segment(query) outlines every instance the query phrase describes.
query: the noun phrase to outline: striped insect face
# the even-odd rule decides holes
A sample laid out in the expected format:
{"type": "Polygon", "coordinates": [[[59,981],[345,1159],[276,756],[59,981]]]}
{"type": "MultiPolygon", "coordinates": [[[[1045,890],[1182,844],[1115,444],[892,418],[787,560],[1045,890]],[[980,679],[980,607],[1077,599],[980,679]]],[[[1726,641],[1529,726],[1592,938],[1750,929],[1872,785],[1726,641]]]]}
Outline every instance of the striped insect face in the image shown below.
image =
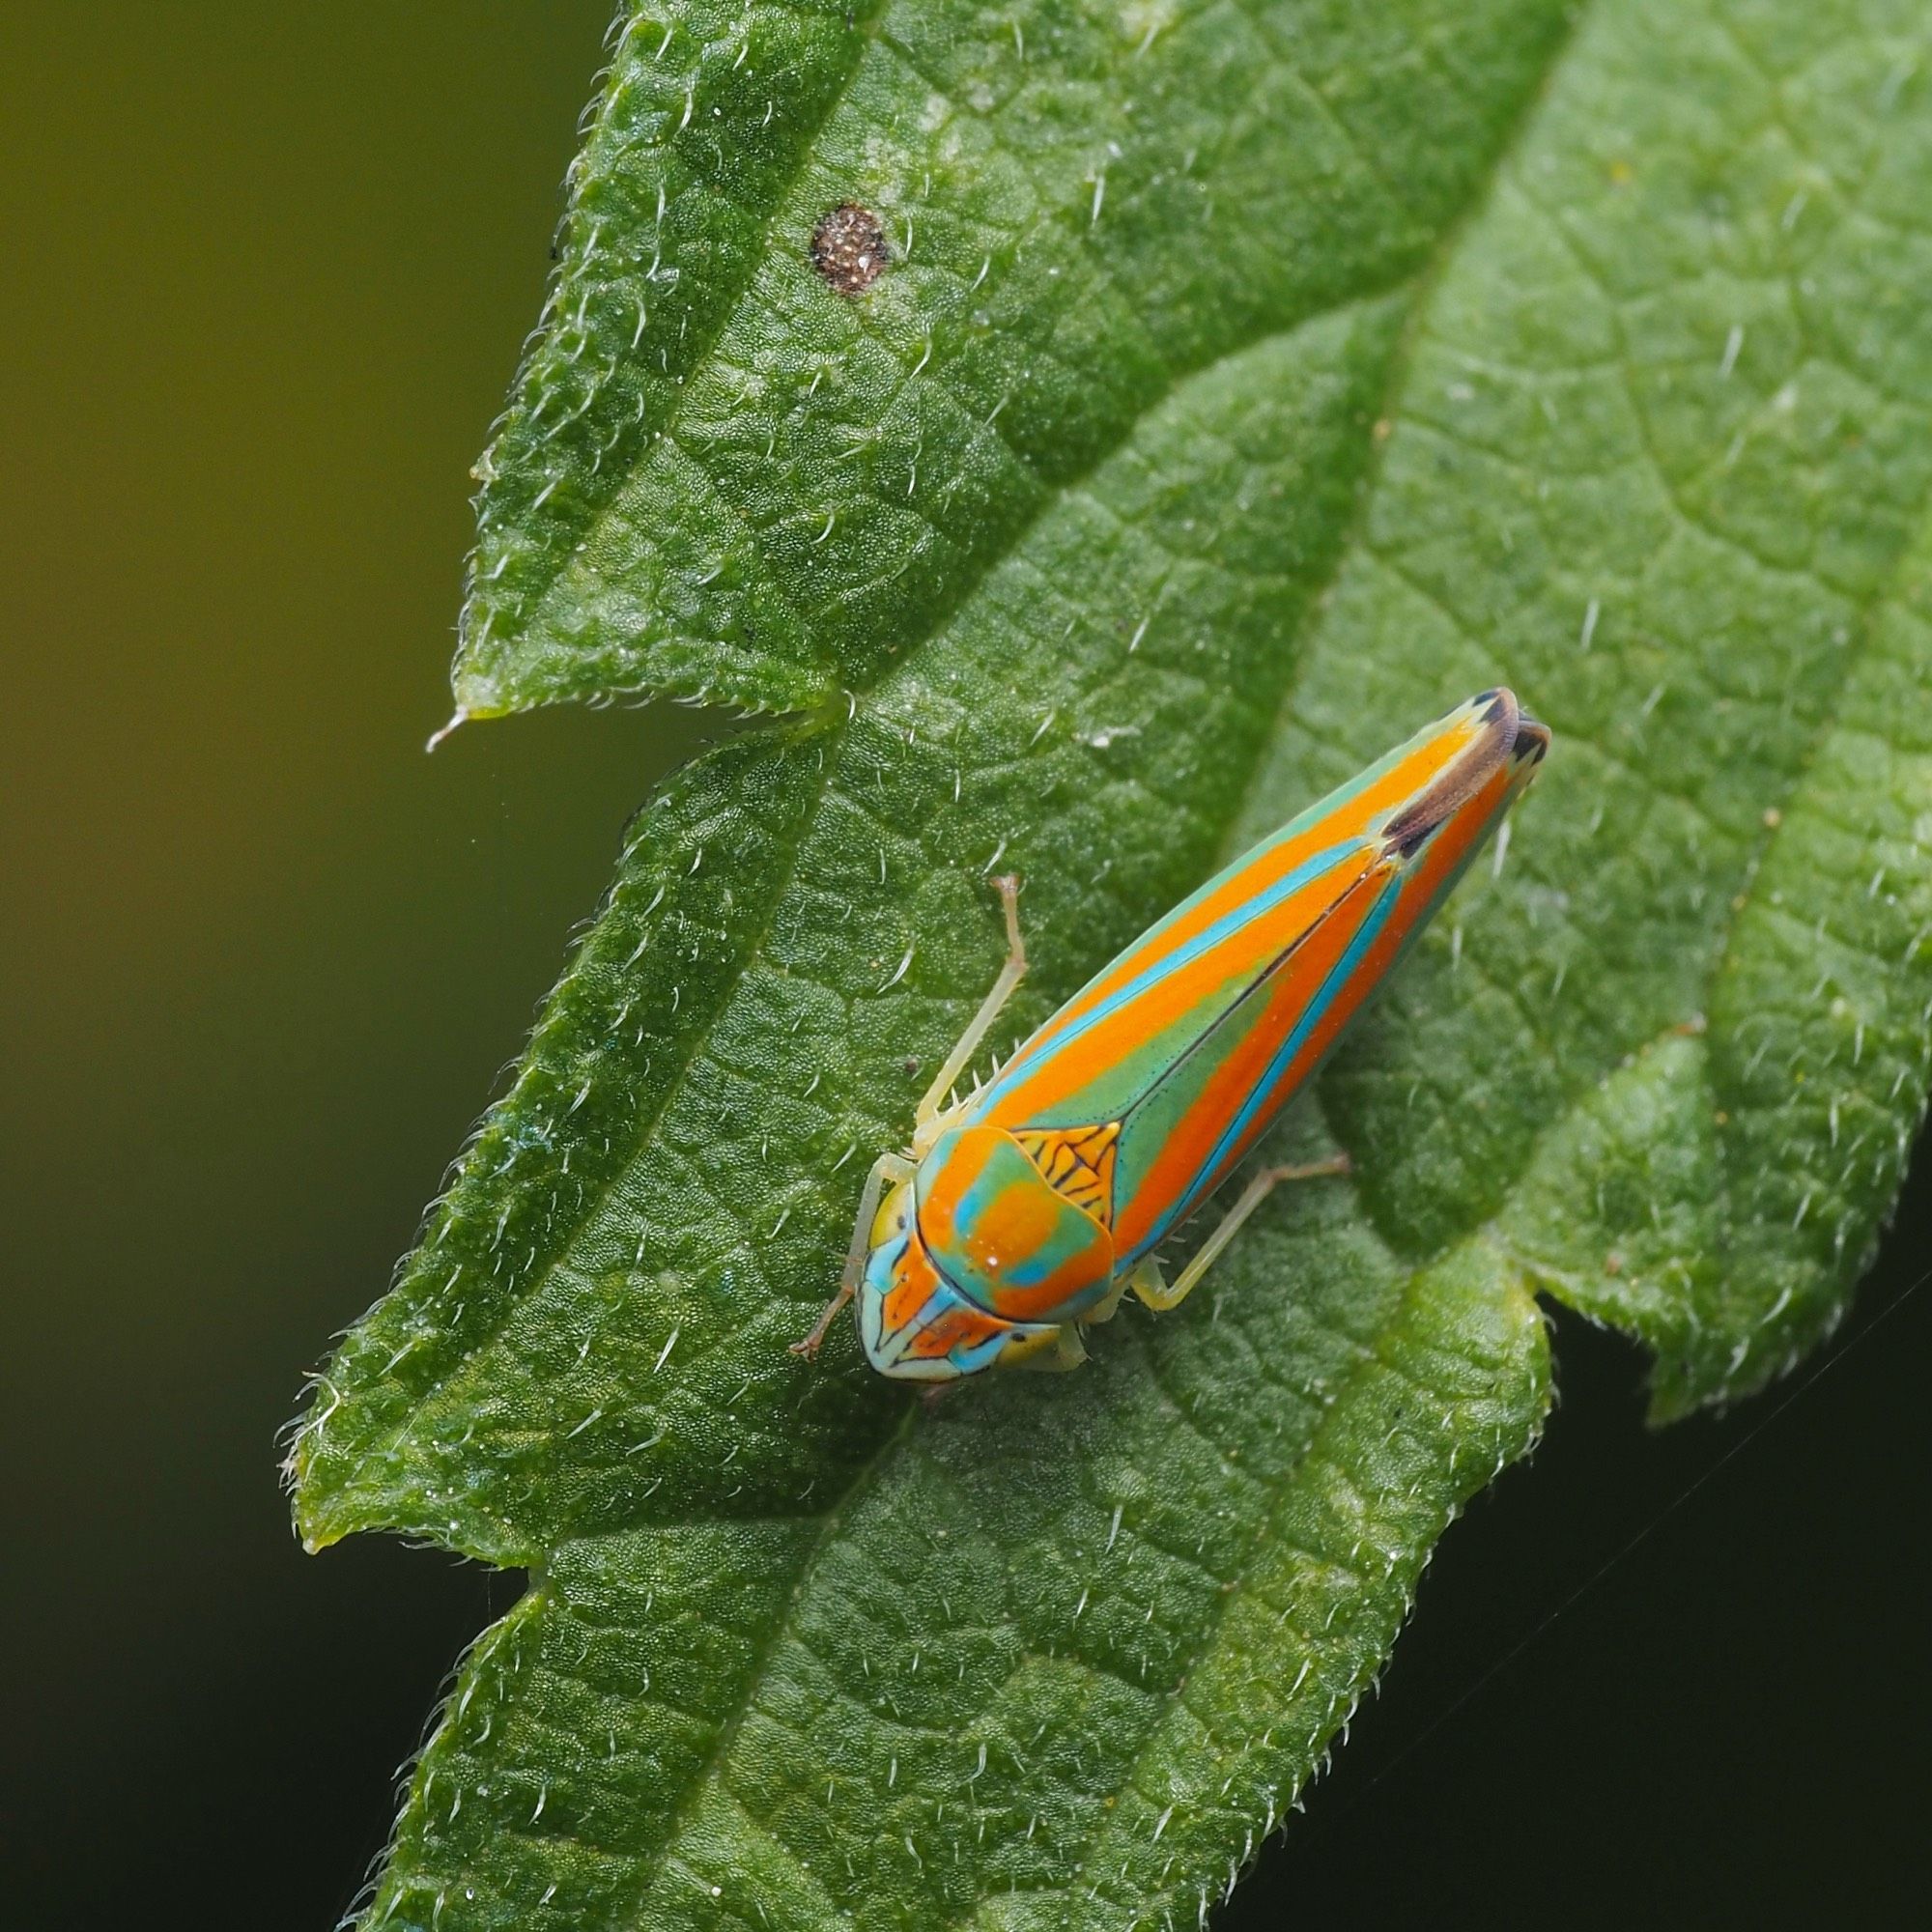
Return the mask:
{"type": "Polygon", "coordinates": [[[916,1176],[888,1194],[872,1226],[865,1274],[858,1291],[860,1335],[867,1359],[878,1372],[896,1378],[931,1382],[952,1380],[995,1364],[1022,1359],[1058,1340],[1066,1316],[1061,1312],[1045,1322],[1026,1320],[1029,1311],[1077,1298],[1081,1277],[1101,1291],[1112,1272],[1111,1249],[1083,1239],[1078,1217],[1004,1135],[975,1136],[976,1145],[959,1148],[960,1135],[945,1135],[916,1176]],[[922,1225],[930,1219],[942,1229],[943,1271],[922,1225]],[[920,1200],[920,1180],[927,1181],[928,1203],[920,1200]]]}
{"type": "Polygon", "coordinates": [[[1244,855],[1138,940],[1022,1045],[993,1080],[962,1104],[923,1115],[910,1173],[886,1198],[869,1231],[858,1296],[867,1356],[886,1375],[938,1382],[995,1365],[1079,1359],[1075,1324],[1106,1319],[1126,1283],[1156,1307],[1171,1305],[1154,1251],[1227,1179],[1330,1050],[1536,773],[1551,738],[1501,689],[1459,706],[1244,855]]]}

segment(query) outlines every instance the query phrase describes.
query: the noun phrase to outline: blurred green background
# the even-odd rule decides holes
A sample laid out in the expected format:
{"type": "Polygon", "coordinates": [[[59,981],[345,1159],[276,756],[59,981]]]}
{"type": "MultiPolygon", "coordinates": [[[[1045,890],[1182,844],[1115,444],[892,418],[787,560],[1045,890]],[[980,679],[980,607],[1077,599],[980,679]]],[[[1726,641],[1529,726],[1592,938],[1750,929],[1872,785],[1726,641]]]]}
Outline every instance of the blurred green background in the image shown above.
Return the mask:
{"type": "Polygon", "coordinates": [[[0,8],[0,230],[7,238],[0,480],[7,535],[4,922],[0,1006],[7,1018],[4,1413],[9,1617],[3,1919],[15,1924],[146,1922],[156,1881],[222,1924],[328,1925],[380,1843],[391,1786],[456,1649],[515,1585],[384,1539],[303,1559],[276,1487],[277,1434],[332,1334],[375,1296],[557,966],[566,931],[603,890],[625,816],[704,728],[691,711],[558,712],[421,747],[443,718],[473,462],[542,298],[561,180],[610,14],[606,0],[361,5],[185,5],[0,8]]]}
{"type": "MultiPolygon", "coordinates": [[[[388,1821],[392,1785],[461,1642],[514,1598],[517,1582],[381,1538],[301,1557],[276,1487],[277,1433],[332,1333],[376,1294],[607,875],[625,815],[714,725],[687,711],[564,712],[466,728],[430,759],[421,741],[442,718],[472,462],[540,302],[561,178],[609,13],[604,0],[363,4],[324,8],[152,4],[0,13],[0,176],[10,296],[0,312],[0,483],[9,540],[4,743],[5,1346],[0,1374],[7,1570],[0,1842],[9,1923],[326,1926],[347,1906],[388,1821]]],[[[1489,1923],[1794,1923],[1816,1910],[1857,1924],[1922,1866],[1932,1689],[1922,1637],[1931,1295],[1911,1293],[1932,1242],[1926,1160],[1833,1367],[1734,1416],[1644,1436],[1635,1353],[1567,1321],[1557,1334],[1566,1401],[1546,1449],[1449,1538],[1381,1702],[1364,1711],[1341,1771],[1226,1918],[1231,1927],[1345,1909],[1371,1925],[1482,1909],[1489,1923]]]]}

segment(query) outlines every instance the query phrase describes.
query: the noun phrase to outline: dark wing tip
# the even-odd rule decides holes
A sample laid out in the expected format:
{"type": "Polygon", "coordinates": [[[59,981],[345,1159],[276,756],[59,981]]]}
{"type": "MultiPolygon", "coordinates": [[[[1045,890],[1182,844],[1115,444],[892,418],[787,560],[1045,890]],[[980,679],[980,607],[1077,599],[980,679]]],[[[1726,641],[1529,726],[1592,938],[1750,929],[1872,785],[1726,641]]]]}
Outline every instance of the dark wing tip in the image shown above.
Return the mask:
{"type": "Polygon", "coordinates": [[[1540,762],[1549,750],[1553,735],[1547,724],[1525,713],[1519,716],[1512,753],[1516,762],[1540,762]]]}

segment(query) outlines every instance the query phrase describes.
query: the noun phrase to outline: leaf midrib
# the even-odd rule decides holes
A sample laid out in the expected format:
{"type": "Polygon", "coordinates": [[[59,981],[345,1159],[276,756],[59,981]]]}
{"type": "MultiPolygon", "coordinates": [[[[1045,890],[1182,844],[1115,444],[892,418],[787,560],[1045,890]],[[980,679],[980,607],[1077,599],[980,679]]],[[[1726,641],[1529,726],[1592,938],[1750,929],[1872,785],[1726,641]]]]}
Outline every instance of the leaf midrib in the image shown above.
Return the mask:
{"type": "MultiPolygon", "coordinates": [[[[635,1893],[640,1908],[659,1871],[669,1863],[673,1848],[711,1789],[723,1790],[722,1770],[754,1704],[756,1689],[767,1675],[774,1649],[789,1632],[792,1615],[838,1528],[880,1479],[892,1456],[909,1436],[919,1412],[917,1404],[908,1399],[893,1428],[885,1432],[874,1453],[856,1470],[841,1494],[823,1511],[801,1558],[792,1584],[756,1643],[753,1661],[742,1680],[743,1692],[721,1725],[701,1767],[694,1773],[686,1791],[667,1818],[660,1842],[650,1850],[634,1854],[643,1873],[635,1893]]],[[[767,1831],[766,1836],[796,1864],[795,1856],[767,1831]]]]}

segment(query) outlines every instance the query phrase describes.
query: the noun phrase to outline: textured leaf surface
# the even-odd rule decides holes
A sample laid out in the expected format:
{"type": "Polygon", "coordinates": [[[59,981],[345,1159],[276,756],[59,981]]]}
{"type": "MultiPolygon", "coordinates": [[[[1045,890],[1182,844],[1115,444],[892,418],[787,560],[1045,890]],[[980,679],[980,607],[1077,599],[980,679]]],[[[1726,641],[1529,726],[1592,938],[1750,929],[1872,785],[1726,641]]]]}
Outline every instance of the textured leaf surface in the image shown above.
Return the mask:
{"type": "Polygon", "coordinates": [[[578,174],[558,289],[490,459],[457,687],[469,712],[649,689],[810,710],[689,767],[633,826],[615,884],[392,1293],[348,1338],[298,1439],[298,1513],[312,1542],[388,1525],[532,1573],[529,1594],[476,1648],[416,1776],[372,1917],[393,1924],[1099,1927],[1190,1923],[1295,1797],[1386,1654],[1435,1539],[1466,1497],[1532,1440],[1548,1397],[1539,1288],[1650,1342],[1662,1413],[1757,1387],[1837,1319],[1891,1202],[1926,1092],[1932,930],[1932,245],[1918,225],[1932,165],[1923,10],[1870,1],[1353,7],[1260,0],[1243,7],[656,7],[626,19],[578,174]],[[1212,864],[1455,697],[1510,681],[1559,734],[1504,865],[1471,880],[1283,1139],[1348,1146],[1361,1178],[1275,1202],[1182,1310],[1119,1319],[1080,1376],[972,1388],[925,1415],[863,1371],[844,1337],[814,1371],[783,1352],[832,1287],[859,1184],[998,964],[988,870],[1017,868],[1037,971],[1013,1026],[1028,1025],[1212,864]],[[863,296],[828,288],[807,251],[818,215],[850,200],[880,213],[894,259],[863,296]]]}

